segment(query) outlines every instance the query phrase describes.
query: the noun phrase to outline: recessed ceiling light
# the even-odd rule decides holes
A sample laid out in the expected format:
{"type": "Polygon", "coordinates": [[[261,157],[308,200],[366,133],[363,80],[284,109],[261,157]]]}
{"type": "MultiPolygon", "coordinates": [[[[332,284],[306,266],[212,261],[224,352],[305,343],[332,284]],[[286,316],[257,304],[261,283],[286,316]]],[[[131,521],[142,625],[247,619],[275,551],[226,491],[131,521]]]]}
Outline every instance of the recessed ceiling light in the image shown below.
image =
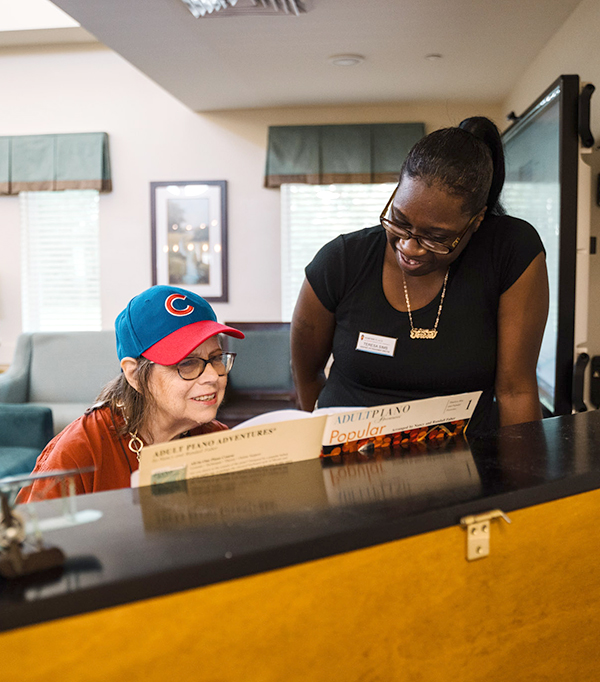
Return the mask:
{"type": "Polygon", "coordinates": [[[365,60],[365,56],[354,54],[341,54],[329,57],[329,61],[334,65],[339,66],[354,66],[361,63],[365,60]]]}
{"type": "Polygon", "coordinates": [[[442,59],[443,57],[441,54],[437,53],[432,53],[425,56],[425,59],[429,61],[437,61],[442,59]]]}

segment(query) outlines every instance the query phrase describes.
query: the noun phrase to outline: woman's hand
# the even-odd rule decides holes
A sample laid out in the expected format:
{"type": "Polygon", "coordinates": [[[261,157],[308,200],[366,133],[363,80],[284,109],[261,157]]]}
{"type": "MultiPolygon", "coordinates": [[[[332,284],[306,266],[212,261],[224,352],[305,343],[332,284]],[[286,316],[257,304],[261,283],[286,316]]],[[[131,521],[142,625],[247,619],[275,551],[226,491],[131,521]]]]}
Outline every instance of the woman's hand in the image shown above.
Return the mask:
{"type": "Polygon", "coordinates": [[[300,410],[313,411],[319,394],[326,381],[324,370],[331,353],[333,337],[335,326],[335,315],[327,310],[318,299],[309,282],[305,279],[296,304],[291,325],[291,344],[292,372],[297,392],[300,410]]]}
{"type": "Polygon", "coordinates": [[[497,366],[495,392],[499,410],[500,426],[542,419],[536,375],[536,367],[548,312],[549,291],[546,264],[544,254],[540,252],[515,283],[501,296],[498,313],[498,333],[497,366]]]}

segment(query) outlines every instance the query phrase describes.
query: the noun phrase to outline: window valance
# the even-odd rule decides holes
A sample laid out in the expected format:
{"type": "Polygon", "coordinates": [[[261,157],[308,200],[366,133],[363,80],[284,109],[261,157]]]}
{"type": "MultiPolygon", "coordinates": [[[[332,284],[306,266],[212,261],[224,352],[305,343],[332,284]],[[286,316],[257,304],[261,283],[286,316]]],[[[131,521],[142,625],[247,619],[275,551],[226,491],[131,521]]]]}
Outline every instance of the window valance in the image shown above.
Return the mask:
{"type": "Polygon", "coordinates": [[[104,133],[75,133],[42,135],[0,137],[0,194],[17,194],[22,191],[35,191],[75,189],[94,189],[108,193],[112,188],[108,143],[108,135],[104,133]]]}
{"type": "Polygon", "coordinates": [[[396,182],[403,162],[409,150],[425,133],[423,123],[330,125],[314,126],[283,126],[269,127],[265,187],[276,188],[285,183],[323,184],[342,183],[365,183],[396,182]]]}

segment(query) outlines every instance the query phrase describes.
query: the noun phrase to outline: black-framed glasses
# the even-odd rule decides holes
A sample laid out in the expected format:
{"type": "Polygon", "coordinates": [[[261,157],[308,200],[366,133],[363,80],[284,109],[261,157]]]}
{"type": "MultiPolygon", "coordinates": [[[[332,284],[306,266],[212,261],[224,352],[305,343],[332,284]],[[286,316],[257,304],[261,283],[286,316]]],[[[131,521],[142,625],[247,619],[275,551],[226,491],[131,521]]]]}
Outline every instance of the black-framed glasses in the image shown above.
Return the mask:
{"type": "Polygon", "coordinates": [[[178,373],[181,378],[187,381],[191,381],[200,377],[209,363],[211,364],[213,368],[220,377],[228,374],[233,366],[236,354],[231,352],[223,352],[206,359],[194,356],[186,358],[175,365],[178,373]]]}
{"type": "Polygon", "coordinates": [[[425,237],[417,236],[405,227],[400,226],[391,219],[391,215],[393,203],[398,187],[397,186],[385,207],[380,217],[381,224],[388,233],[395,237],[402,239],[414,239],[423,248],[434,253],[442,255],[446,255],[450,253],[455,249],[466,234],[480,213],[475,214],[469,221],[466,226],[454,239],[451,244],[425,237]]]}

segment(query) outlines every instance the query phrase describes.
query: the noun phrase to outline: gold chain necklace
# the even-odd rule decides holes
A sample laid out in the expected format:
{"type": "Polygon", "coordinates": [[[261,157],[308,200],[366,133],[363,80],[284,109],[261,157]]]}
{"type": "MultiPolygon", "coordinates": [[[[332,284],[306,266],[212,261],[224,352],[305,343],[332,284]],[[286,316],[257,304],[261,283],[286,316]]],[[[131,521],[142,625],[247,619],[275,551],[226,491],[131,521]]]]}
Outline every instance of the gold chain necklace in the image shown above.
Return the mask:
{"type": "MultiPolygon", "coordinates": [[[[137,431],[133,433],[128,431],[130,438],[128,445],[130,451],[136,454],[137,461],[140,462],[141,452],[144,446],[143,442],[137,434],[137,431]]],[[[189,437],[190,433],[188,430],[179,435],[179,438],[189,437]]]]}
{"type": "Polygon", "coordinates": [[[128,444],[129,449],[135,454],[139,464],[142,449],[144,445],[143,441],[138,437],[137,431],[133,433],[129,431],[128,435],[130,436],[130,440],[128,444]]]}
{"type": "MultiPolygon", "coordinates": [[[[144,444],[137,434],[137,430],[134,432],[128,431],[128,435],[130,436],[128,447],[136,456],[138,463],[140,462],[141,452],[144,446],[144,444]]],[[[121,409],[124,421],[127,427],[127,419],[124,408],[124,403],[120,402],[117,402],[116,405],[117,408],[121,409]]]]}
{"type": "Polygon", "coordinates": [[[411,327],[410,336],[411,339],[435,339],[437,335],[437,329],[440,317],[445,296],[448,277],[449,273],[449,269],[448,269],[445,276],[437,315],[433,329],[417,328],[414,327],[413,322],[411,308],[404,271],[402,271],[405,298],[411,327]]]}

